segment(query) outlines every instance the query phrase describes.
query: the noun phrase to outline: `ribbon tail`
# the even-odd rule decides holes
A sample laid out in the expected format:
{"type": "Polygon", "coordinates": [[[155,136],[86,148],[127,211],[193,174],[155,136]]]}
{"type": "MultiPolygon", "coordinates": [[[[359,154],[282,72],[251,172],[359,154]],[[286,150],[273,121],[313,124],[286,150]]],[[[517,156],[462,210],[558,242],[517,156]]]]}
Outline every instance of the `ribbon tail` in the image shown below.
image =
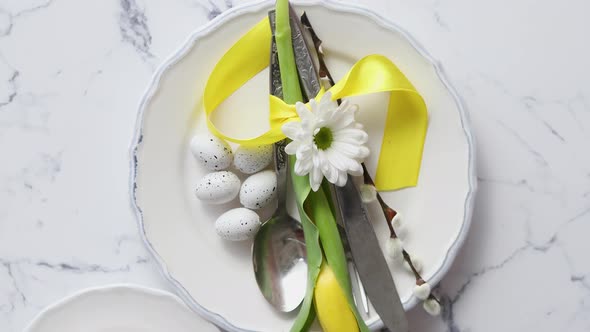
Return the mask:
{"type": "Polygon", "coordinates": [[[378,190],[394,190],[417,185],[421,164],[428,123],[428,115],[426,106],[421,96],[417,93],[408,93],[404,91],[393,91],[390,95],[388,110],[380,154],[375,177],[375,185],[378,190]]]}

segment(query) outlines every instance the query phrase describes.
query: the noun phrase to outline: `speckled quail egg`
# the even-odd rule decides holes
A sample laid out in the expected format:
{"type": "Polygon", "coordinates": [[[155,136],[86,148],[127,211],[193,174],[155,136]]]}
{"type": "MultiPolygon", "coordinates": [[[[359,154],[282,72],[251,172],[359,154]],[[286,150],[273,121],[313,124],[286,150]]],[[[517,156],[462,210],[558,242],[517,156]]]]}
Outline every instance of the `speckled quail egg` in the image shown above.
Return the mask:
{"type": "Polygon", "coordinates": [[[234,241],[240,241],[253,238],[261,225],[259,217],[257,213],[251,210],[244,208],[236,208],[226,212],[220,216],[218,218],[215,223],[215,228],[218,235],[224,239],[234,241]]]}
{"type": "Polygon", "coordinates": [[[267,170],[249,176],[243,183],[241,187],[239,196],[241,204],[250,209],[259,209],[264,207],[270,203],[276,196],[277,192],[276,188],[277,184],[277,180],[276,173],[271,170],[267,170]]]}
{"type": "Polygon", "coordinates": [[[234,199],[238,194],[240,190],[240,179],[233,173],[229,171],[220,171],[207,174],[198,182],[195,192],[197,198],[204,202],[212,204],[221,204],[226,203],[234,199]]]}
{"type": "Polygon", "coordinates": [[[273,145],[246,146],[242,145],[237,148],[234,154],[234,166],[241,172],[245,174],[253,174],[260,171],[269,165],[273,158],[273,145]]]}
{"type": "Polygon", "coordinates": [[[210,170],[215,171],[224,170],[232,164],[233,156],[232,150],[228,143],[221,139],[209,133],[207,134],[194,136],[190,143],[190,148],[193,155],[203,166],[210,170]]]}

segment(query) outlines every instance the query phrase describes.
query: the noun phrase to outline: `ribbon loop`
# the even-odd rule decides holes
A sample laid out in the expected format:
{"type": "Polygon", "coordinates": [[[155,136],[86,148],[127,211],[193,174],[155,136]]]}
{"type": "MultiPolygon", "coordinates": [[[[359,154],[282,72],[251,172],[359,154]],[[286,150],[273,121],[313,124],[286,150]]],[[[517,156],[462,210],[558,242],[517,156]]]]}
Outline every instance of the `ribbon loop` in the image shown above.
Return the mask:
{"type": "MultiPolygon", "coordinates": [[[[394,190],[417,185],[428,120],[426,105],[422,97],[396,65],[383,55],[369,55],[355,63],[348,73],[330,89],[333,100],[337,99],[379,92],[390,92],[390,97],[381,149],[375,179],[377,190],[394,190]]],[[[271,144],[286,137],[281,130],[282,125],[288,122],[298,120],[294,105],[289,105],[277,97],[269,96],[270,116],[270,130],[255,138],[247,139],[238,139],[221,133],[211,120],[211,115],[220,104],[244,84],[268,66],[270,61],[270,43],[272,38],[268,18],[265,18],[251,29],[226,52],[212,71],[204,91],[204,107],[207,117],[208,127],[212,133],[226,140],[245,145],[256,145],[271,144]]]]}

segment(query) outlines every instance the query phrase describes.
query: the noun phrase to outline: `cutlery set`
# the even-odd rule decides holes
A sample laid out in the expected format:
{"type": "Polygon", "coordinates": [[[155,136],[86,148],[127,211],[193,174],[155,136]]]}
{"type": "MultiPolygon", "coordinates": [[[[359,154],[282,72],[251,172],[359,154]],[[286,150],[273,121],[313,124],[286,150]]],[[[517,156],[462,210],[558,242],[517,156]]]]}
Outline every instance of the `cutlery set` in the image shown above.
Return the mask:
{"type": "MultiPolygon", "coordinates": [[[[358,189],[351,175],[343,188],[330,183],[330,192],[337,211],[336,217],[346,256],[355,304],[366,318],[370,313],[370,303],[385,325],[392,332],[408,332],[408,323],[394,282],[358,189]]],[[[253,243],[253,259],[256,279],[263,295],[279,311],[293,311],[301,302],[305,294],[306,270],[301,268],[305,261],[305,245],[302,238],[303,232],[295,220],[288,216],[286,209],[287,156],[284,151],[285,141],[275,142],[275,160],[278,183],[279,206],[274,216],[262,226],[253,243]]],[[[318,54],[318,37],[309,33],[309,22],[305,14],[300,21],[294,10],[290,7],[290,17],[295,60],[305,101],[312,99],[320,93],[323,81],[319,75],[316,64],[323,60],[318,54]],[[309,40],[314,44],[309,47],[309,40]]],[[[271,46],[270,83],[270,94],[282,98],[282,90],[275,39],[273,37],[271,46]]],[[[269,11],[269,20],[274,36],[275,11],[269,11]]]]}

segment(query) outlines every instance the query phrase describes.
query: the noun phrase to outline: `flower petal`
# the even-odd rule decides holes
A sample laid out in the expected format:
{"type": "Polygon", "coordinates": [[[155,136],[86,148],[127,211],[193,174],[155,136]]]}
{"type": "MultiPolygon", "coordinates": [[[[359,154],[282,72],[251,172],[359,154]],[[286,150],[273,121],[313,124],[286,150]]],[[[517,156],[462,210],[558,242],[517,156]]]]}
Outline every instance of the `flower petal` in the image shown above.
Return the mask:
{"type": "Polygon", "coordinates": [[[348,175],[346,172],[340,171],[339,170],[338,178],[338,182],[337,180],[336,185],[342,187],[345,185],[346,185],[348,179],[348,175]]]}
{"type": "Polygon", "coordinates": [[[331,91],[327,91],[321,98],[319,104],[321,105],[319,106],[326,105],[331,105],[333,101],[332,100],[332,93],[331,91]]]}
{"type": "Polygon", "coordinates": [[[357,160],[348,157],[343,155],[337,150],[333,148],[327,149],[327,155],[331,163],[339,170],[347,172],[352,169],[356,169],[356,164],[360,165],[357,160]]]}
{"type": "Polygon", "coordinates": [[[344,157],[339,154],[333,148],[329,148],[326,152],[327,157],[332,165],[337,169],[342,171],[346,171],[347,169],[347,165],[346,160],[343,160],[344,157]]]}
{"type": "Polygon", "coordinates": [[[345,143],[350,144],[356,146],[361,146],[367,142],[359,141],[356,137],[352,136],[348,136],[334,133],[333,136],[333,140],[337,142],[345,143]]]}
{"type": "Polygon", "coordinates": [[[322,173],[319,167],[312,167],[311,172],[309,177],[310,185],[312,189],[314,192],[318,190],[321,184],[323,177],[322,173]]]}
{"type": "Polygon", "coordinates": [[[295,140],[286,145],[285,148],[285,152],[290,155],[294,155],[300,147],[301,143],[301,141],[297,141],[295,140]]]}
{"type": "Polygon", "coordinates": [[[301,122],[297,121],[290,121],[292,122],[285,123],[281,128],[283,133],[289,138],[293,140],[298,139],[302,133],[302,127],[301,122]]]}
{"type": "Polygon", "coordinates": [[[295,106],[296,106],[296,110],[301,120],[301,125],[304,135],[310,135],[313,130],[316,126],[317,120],[317,116],[304,104],[298,101],[295,106]]]}
{"type": "Polygon", "coordinates": [[[329,159],[328,160],[324,151],[319,151],[320,155],[320,158],[322,158],[322,172],[328,181],[332,183],[336,183],[338,179],[338,169],[331,163],[329,159]]]}
{"type": "Polygon", "coordinates": [[[345,107],[344,111],[349,112],[353,114],[353,116],[356,116],[357,111],[358,113],[359,108],[358,104],[346,104],[346,109],[345,107]]]}
{"type": "Polygon", "coordinates": [[[314,150],[311,142],[307,143],[301,143],[296,153],[296,158],[299,159],[311,159],[313,156],[313,152],[314,150]]]}
{"type": "Polygon", "coordinates": [[[365,153],[368,152],[368,148],[361,146],[347,143],[334,140],[331,146],[335,149],[341,154],[349,158],[357,160],[364,158],[367,154],[365,153]]]}
{"type": "Polygon", "coordinates": [[[349,174],[353,175],[354,176],[359,176],[363,175],[363,169],[361,164],[359,163],[361,162],[357,162],[353,167],[349,169],[349,174]]]}
{"type": "Polygon", "coordinates": [[[311,170],[313,165],[311,161],[302,159],[297,159],[294,166],[294,171],[297,175],[302,176],[309,174],[311,170]]]}
{"type": "Polygon", "coordinates": [[[319,108],[317,103],[315,99],[311,99],[309,102],[309,106],[311,110],[311,112],[317,116],[319,108]]]}
{"type": "Polygon", "coordinates": [[[295,105],[296,111],[299,117],[302,121],[309,119],[312,115],[311,111],[308,108],[305,104],[301,102],[297,102],[295,105]]]}
{"type": "Polygon", "coordinates": [[[356,159],[361,160],[362,160],[369,156],[370,154],[370,150],[365,146],[361,146],[359,149],[359,157],[356,159]]]}
{"type": "Polygon", "coordinates": [[[327,124],[332,130],[337,131],[341,129],[345,128],[353,124],[355,120],[353,116],[344,112],[333,112],[335,113],[331,120],[329,124],[327,124]]]}
{"type": "Polygon", "coordinates": [[[330,122],[332,117],[334,116],[334,113],[338,113],[339,109],[338,105],[336,101],[332,100],[332,96],[331,92],[326,92],[322,97],[317,105],[317,111],[315,111],[319,118],[323,119],[325,121],[330,122]]]}
{"type": "Polygon", "coordinates": [[[368,141],[368,134],[364,131],[360,129],[350,128],[341,128],[343,129],[335,130],[333,134],[334,140],[340,141],[340,140],[361,145],[368,141]]]}

